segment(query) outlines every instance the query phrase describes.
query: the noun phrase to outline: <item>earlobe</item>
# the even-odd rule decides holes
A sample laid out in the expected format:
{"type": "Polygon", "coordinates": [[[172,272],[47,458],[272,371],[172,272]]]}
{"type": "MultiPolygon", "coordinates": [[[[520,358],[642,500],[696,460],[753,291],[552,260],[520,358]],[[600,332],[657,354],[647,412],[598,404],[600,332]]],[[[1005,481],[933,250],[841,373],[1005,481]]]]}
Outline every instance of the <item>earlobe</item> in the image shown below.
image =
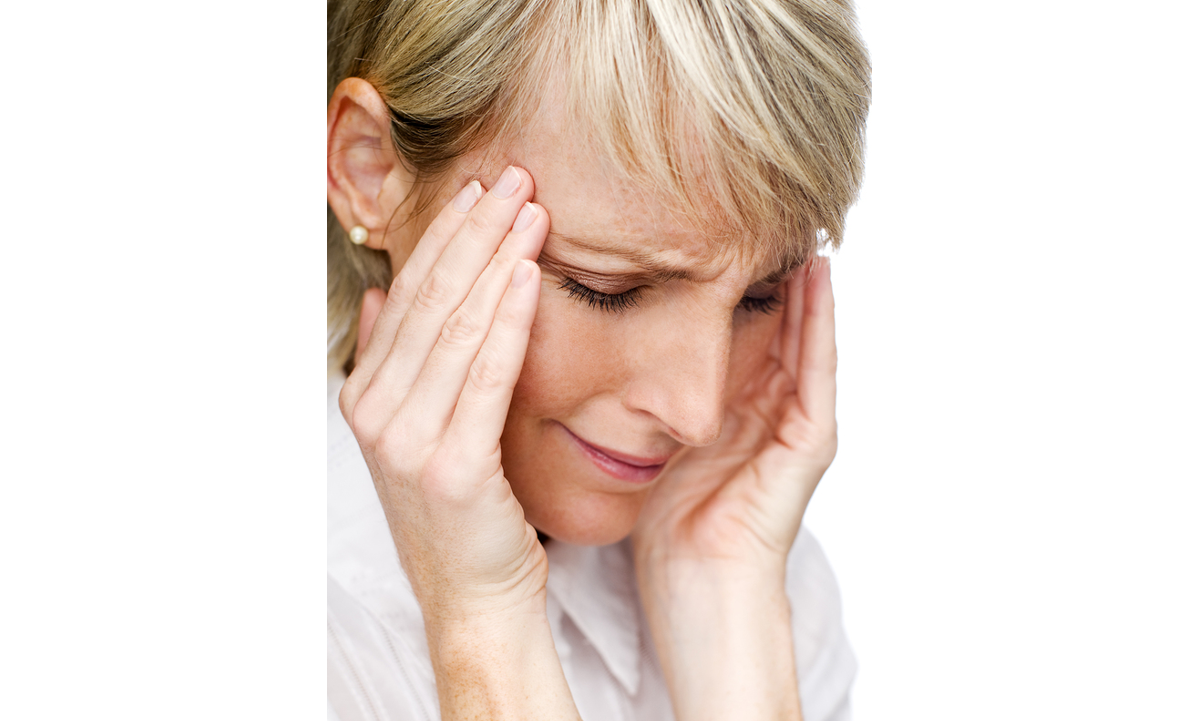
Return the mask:
{"type": "Polygon", "coordinates": [[[387,225],[412,185],[413,180],[395,152],[390,139],[390,114],[385,103],[374,87],[361,78],[348,78],[341,83],[335,91],[328,107],[327,190],[329,205],[345,230],[360,226],[367,231],[367,246],[382,249],[388,232],[387,225]]]}

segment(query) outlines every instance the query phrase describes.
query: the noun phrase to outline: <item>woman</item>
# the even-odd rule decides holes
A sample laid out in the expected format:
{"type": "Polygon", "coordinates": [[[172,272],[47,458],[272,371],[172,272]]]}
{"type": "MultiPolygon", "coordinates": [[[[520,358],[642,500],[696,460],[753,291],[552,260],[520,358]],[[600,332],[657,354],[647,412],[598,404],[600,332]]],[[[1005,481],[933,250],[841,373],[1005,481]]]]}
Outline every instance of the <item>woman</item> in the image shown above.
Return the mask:
{"type": "Polygon", "coordinates": [[[806,504],[836,450],[833,306],[828,263],[815,251],[840,242],[844,215],[857,192],[869,88],[869,66],[848,3],[807,0],[694,3],[671,0],[402,0],[330,4],[328,140],[330,379],[329,717],[664,719],[846,718],[854,663],[841,630],[835,584],[817,545],[799,527],[806,504]]]}

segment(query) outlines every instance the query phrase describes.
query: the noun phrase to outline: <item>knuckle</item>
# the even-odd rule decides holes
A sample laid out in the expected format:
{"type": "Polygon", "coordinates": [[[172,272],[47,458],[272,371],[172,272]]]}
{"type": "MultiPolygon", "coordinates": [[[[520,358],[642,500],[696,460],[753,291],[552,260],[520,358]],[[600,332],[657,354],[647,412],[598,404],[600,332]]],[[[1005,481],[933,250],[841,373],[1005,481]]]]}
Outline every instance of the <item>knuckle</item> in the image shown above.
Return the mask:
{"type": "Polygon", "coordinates": [[[451,282],[435,269],[429,275],[419,287],[413,302],[425,310],[436,310],[449,304],[453,297],[453,286],[451,282]]]}
{"type": "Polygon", "coordinates": [[[363,445],[370,445],[374,443],[377,430],[373,418],[363,403],[358,403],[353,408],[350,415],[347,419],[355,438],[363,445]]]}
{"type": "Polygon", "coordinates": [[[376,462],[380,467],[389,471],[393,471],[399,468],[402,461],[407,455],[405,452],[407,444],[401,439],[397,433],[390,432],[383,435],[375,446],[374,451],[374,457],[376,462]]]}
{"type": "Polygon", "coordinates": [[[389,292],[400,290],[408,284],[408,273],[403,272],[403,268],[392,280],[389,288],[389,292]]]}
{"type": "Polygon", "coordinates": [[[481,323],[467,312],[461,310],[451,315],[442,328],[441,340],[448,345],[459,347],[469,345],[478,339],[482,331],[481,323]]]}
{"type": "Polygon", "coordinates": [[[387,295],[388,301],[393,302],[404,295],[405,291],[411,286],[411,280],[406,273],[400,271],[391,282],[387,295]]]}
{"type": "Polygon", "coordinates": [[[419,451],[407,424],[391,424],[378,440],[374,449],[374,457],[379,466],[393,472],[401,472],[406,468],[410,467],[414,459],[419,457],[419,451]]]}
{"type": "Polygon", "coordinates": [[[454,504],[461,503],[469,498],[469,484],[464,483],[460,453],[453,452],[443,445],[431,454],[424,466],[421,476],[421,483],[424,493],[432,500],[454,504]]]}
{"type": "Polygon", "coordinates": [[[479,393],[490,394],[504,388],[508,380],[508,374],[504,365],[490,353],[480,353],[471,367],[468,376],[468,381],[479,393]]]}
{"type": "Polygon", "coordinates": [[[495,233],[495,223],[492,217],[481,208],[478,206],[468,215],[464,224],[466,232],[470,235],[475,236],[485,236],[495,233]]]}
{"type": "Polygon", "coordinates": [[[387,399],[382,396],[378,388],[369,386],[350,410],[347,420],[353,434],[365,453],[378,455],[379,451],[389,439],[394,423],[387,399]]]}
{"type": "Polygon", "coordinates": [[[351,425],[352,415],[353,409],[357,395],[354,385],[354,380],[351,376],[345,383],[339,393],[338,400],[339,409],[343,418],[351,425]]]}

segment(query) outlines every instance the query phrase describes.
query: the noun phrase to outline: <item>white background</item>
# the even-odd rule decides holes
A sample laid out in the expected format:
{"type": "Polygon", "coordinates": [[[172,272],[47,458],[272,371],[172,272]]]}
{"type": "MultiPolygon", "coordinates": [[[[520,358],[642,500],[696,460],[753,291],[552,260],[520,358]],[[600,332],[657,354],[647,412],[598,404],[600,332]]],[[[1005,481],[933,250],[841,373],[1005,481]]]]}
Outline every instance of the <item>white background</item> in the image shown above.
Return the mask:
{"type": "Polygon", "coordinates": [[[824,544],[841,582],[847,625],[861,665],[855,697],[858,719],[1199,719],[1199,306],[1196,153],[1199,18],[1190,3],[955,2],[860,0],[859,11],[875,71],[865,185],[834,264],[839,350],[839,455],[818,491],[806,521],[824,544]]]}
{"type": "MultiPolygon", "coordinates": [[[[807,521],[823,542],[841,580],[847,624],[862,666],[856,696],[858,719],[1199,719],[1199,538],[1196,445],[1196,268],[1195,14],[1189,3],[1008,2],[995,3],[862,1],[860,15],[875,67],[866,184],[834,267],[841,355],[840,454],[818,492],[807,521]]],[[[1,471],[0,718],[322,718],[324,689],[324,189],[324,14],[319,3],[210,2],[196,5],[71,3],[7,8],[4,29],[5,242],[0,268],[5,390],[1,471]]]]}

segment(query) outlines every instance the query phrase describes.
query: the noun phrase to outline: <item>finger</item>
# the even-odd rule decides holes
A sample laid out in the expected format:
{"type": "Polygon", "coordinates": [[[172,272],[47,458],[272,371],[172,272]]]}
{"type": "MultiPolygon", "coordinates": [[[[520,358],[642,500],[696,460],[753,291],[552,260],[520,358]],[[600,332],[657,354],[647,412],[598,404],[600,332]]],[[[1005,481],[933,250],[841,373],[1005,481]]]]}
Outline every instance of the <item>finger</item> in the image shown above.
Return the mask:
{"type": "Polygon", "coordinates": [[[499,307],[487,338],[470,368],[469,374],[443,442],[457,448],[497,449],[504,427],[513,392],[523,366],[531,327],[536,313],[540,290],[540,268],[530,260],[520,260],[516,265],[510,284],[499,307]]]}
{"type": "Polygon", "coordinates": [[[534,260],[539,253],[549,228],[548,215],[538,206],[527,202],[510,233],[464,302],[448,319],[442,329],[441,335],[401,407],[400,414],[419,419],[424,433],[432,437],[439,437],[449,423],[477,355],[489,335],[497,310],[509,287],[517,263],[522,259],[534,260]]]}
{"type": "Polygon", "coordinates": [[[452,238],[462,226],[469,212],[484,193],[479,181],[473,181],[461,189],[452,201],[443,208],[427,229],[401,270],[392,283],[381,310],[376,317],[366,343],[362,344],[360,331],[359,351],[355,356],[355,368],[343,391],[343,410],[354,406],[366,388],[377,367],[393,344],[396,331],[421,281],[425,278],[452,238]]]}
{"type": "Polygon", "coordinates": [[[532,177],[525,171],[509,166],[489,193],[478,201],[418,287],[395,333],[389,350],[374,372],[360,403],[367,402],[365,407],[354,412],[363,414],[363,424],[381,429],[394,415],[418,376],[450,315],[461,305],[507,235],[526,200],[533,192],[532,177]]]}
{"type": "Polygon", "coordinates": [[[370,375],[392,345],[395,333],[419,286],[451,240],[465,222],[469,212],[483,195],[483,189],[478,181],[473,181],[461,189],[452,201],[446,205],[425,231],[421,239],[394,280],[387,295],[388,301],[377,322],[378,333],[374,334],[374,343],[368,342],[361,358],[357,359],[356,365],[366,368],[370,375]]]}
{"type": "Polygon", "coordinates": [[[817,258],[814,262],[811,274],[804,293],[799,361],[798,390],[800,406],[808,417],[815,421],[832,421],[835,417],[835,381],[837,362],[834,322],[834,305],[829,258],[817,258]]]}
{"type": "Polygon", "coordinates": [[[358,338],[355,351],[355,358],[361,358],[364,353],[368,340],[387,298],[386,292],[378,288],[368,288],[363,297],[358,328],[358,338]]]}
{"type": "Polygon", "coordinates": [[[805,287],[812,271],[812,261],[810,261],[794,273],[788,282],[787,303],[781,330],[781,363],[784,370],[794,380],[798,380],[798,363],[803,321],[805,287]]]}

